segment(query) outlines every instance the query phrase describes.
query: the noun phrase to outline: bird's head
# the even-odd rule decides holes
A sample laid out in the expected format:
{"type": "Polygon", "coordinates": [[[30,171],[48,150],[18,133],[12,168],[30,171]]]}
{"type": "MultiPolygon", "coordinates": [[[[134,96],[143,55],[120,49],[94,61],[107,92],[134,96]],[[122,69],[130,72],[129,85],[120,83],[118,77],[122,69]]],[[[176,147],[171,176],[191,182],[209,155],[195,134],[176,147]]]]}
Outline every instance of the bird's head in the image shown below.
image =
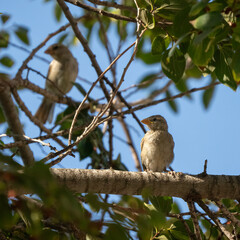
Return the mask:
{"type": "Polygon", "coordinates": [[[160,130],[167,131],[168,129],[168,125],[165,119],[165,118],[160,115],[154,115],[152,116],[151,116],[142,120],[141,122],[147,125],[150,130],[160,130]]]}
{"type": "Polygon", "coordinates": [[[69,58],[69,56],[73,56],[72,55],[68,48],[65,46],[59,43],[55,43],[57,44],[54,44],[50,46],[46,49],[44,53],[51,55],[53,58],[59,61],[60,61],[65,58],[69,58]]]}

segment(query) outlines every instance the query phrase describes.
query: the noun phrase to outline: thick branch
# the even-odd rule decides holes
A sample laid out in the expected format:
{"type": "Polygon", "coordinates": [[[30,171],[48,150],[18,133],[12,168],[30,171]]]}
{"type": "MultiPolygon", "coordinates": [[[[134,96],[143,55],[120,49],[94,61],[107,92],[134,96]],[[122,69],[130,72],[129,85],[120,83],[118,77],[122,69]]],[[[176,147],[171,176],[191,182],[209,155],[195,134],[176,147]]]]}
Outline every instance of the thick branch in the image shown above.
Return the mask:
{"type": "Polygon", "coordinates": [[[215,199],[227,198],[234,199],[240,198],[240,176],[212,175],[208,175],[205,177],[198,175],[190,175],[180,174],[173,176],[168,173],[159,173],[133,172],[109,170],[95,170],[73,169],[51,169],[53,175],[57,178],[59,182],[65,185],[72,190],[81,193],[88,192],[112,194],[140,195],[144,189],[148,188],[153,195],[164,196],[172,196],[187,199],[191,197],[215,199]]]}
{"type": "MultiPolygon", "coordinates": [[[[18,114],[16,110],[16,106],[15,106],[10,92],[10,88],[7,82],[11,80],[4,79],[1,75],[0,82],[0,103],[3,110],[9,126],[11,130],[14,135],[14,140],[17,141],[25,140],[26,139],[22,136],[25,135],[25,134],[22,127],[18,114]]],[[[20,154],[25,166],[29,166],[33,164],[34,162],[33,154],[29,146],[28,145],[24,145],[20,147],[19,148],[20,154]]]]}

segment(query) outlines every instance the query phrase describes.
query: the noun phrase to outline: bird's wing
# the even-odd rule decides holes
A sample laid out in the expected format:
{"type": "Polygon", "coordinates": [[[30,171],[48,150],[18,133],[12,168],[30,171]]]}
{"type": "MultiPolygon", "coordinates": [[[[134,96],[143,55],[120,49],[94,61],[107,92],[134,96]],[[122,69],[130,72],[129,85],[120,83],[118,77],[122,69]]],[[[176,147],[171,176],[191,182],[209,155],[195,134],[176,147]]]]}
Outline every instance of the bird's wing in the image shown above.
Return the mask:
{"type": "Polygon", "coordinates": [[[62,67],[61,63],[55,60],[53,60],[50,64],[49,66],[45,88],[49,91],[53,92],[54,94],[61,95],[63,94],[61,90],[61,86],[59,86],[59,82],[61,82],[64,75],[63,73],[64,69],[62,67]]]}
{"type": "Polygon", "coordinates": [[[141,151],[143,149],[144,141],[144,136],[141,141],[141,151]]]}

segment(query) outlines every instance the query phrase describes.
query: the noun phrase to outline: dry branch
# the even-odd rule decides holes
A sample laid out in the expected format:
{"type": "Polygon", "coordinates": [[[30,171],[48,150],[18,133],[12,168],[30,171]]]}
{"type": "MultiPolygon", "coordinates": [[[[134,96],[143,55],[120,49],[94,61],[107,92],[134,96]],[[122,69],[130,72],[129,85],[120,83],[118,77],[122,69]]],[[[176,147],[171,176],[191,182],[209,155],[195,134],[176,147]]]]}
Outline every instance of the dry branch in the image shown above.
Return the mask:
{"type": "Polygon", "coordinates": [[[50,169],[59,182],[65,185],[73,191],[81,193],[87,192],[113,194],[140,195],[144,189],[149,189],[152,195],[161,196],[168,196],[179,197],[184,199],[193,198],[198,198],[219,199],[223,198],[236,199],[240,198],[240,176],[214,175],[208,175],[204,177],[200,175],[175,174],[174,176],[168,173],[158,173],[134,172],[110,170],[96,170],[74,169],[50,169]]]}
{"type": "MultiPolygon", "coordinates": [[[[22,136],[25,135],[25,134],[22,127],[17,111],[10,92],[10,88],[8,84],[9,80],[8,79],[1,76],[0,81],[0,104],[3,110],[5,116],[8,123],[9,127],[14,135],[14,140],[17,141],[25,140],[26,139],[22,136]]],[[[25,165],[25,166],[29,166],[33,164],[34,163],[34,159],[33,154],[29,146],[28,145],[24,145],[18,148],[21,155],[21,157],[25,165]]]]}

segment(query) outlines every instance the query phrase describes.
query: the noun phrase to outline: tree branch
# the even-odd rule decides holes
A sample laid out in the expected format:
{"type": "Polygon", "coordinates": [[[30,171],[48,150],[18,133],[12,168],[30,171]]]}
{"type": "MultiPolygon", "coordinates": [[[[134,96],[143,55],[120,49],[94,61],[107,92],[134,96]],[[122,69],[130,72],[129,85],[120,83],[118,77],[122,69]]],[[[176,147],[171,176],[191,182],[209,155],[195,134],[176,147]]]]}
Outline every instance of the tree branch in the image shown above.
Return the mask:
{"type": "Polygon", "coordinates": [[[195,234],[196,240],[202,240],[200,227],[199,224],[198,220],[195,206],[193,201],[191,200],[187,200],[188,207],[190,211],[191,216],[194,228],[194,232],[195,234]]]}
{"type": "Polygon", "coordinates": [[[187,200],[189,196],[193,197],[213,199],[220,198],[228,198],[233,199],[240,198],[240,176],[214,175],[208,175],[204,177],[197,175],[192,175],[182,174],[178,176],[173,176],[168,173],[158,173],[134,172],[110,170],[95,170],[73,169],[50,169],[59,182],[65,185],[72,190],[80,193],[87,192],[113,194],[140,195],[145,188],[149,189],[152,195],[180,197],[187,200]]]}
{"type": "MultiPolygon", "coordinates": [[[[207,205],[206,206],[202,200],[196,200],[196,201],[198,204],[208,215],[214,222],[226,237],[230,240],[234,240],[234,238],[233,234],[230,233],[224,226],[213,212],[209,209],[207,205]]],[[[221,197],[224,198],[226,197],[221,197]]]]}
{"type": "Polygon", "coordinates": [[[65,1],[70,3],[74,5],[82,8],[88,11],[97,13],[97,14],[105,16],[116,19],[130,22],[136,22],[136,19],[134,18],[124,16],[115,14],[105,11],[101,9],[95,8],[82,3],[82,2],[74,0],[65,0],[65,1]]]}
{"type": "MultiPolygon", "coordinates": [[[[22,127],[18,114],[16,110],[16,107],[12,99],[9,85],[6,83],[10,81],[2,76],[0,76],[0,103],[3,110],[8,123],[9,127],[14,135],[14,137],[13,135],[15,141],[20,141],[26,139],[22,136],[25,135],[25,134],[22,127]]],[[[20,147],[19,148],[20,154],[25,166],[29,166],[33,164],[34,163],[34,159],[33,154],[29,146],[28,145],[24,145],[20,147]]]]}

